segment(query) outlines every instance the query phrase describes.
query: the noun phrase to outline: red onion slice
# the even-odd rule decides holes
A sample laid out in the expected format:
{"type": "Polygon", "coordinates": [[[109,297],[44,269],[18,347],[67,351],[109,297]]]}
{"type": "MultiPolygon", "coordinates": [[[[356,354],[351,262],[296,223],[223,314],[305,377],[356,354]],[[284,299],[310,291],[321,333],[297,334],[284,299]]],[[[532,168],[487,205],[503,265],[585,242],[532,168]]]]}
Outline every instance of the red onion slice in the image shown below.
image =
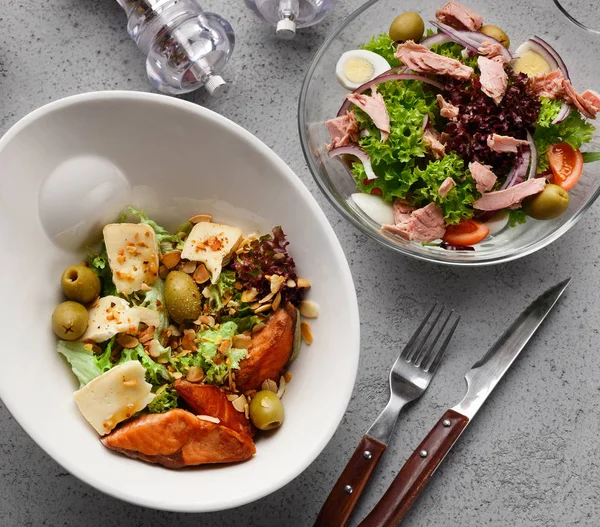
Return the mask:
{"type": "Polygon", "coordinates": [[[445,24],[435,21],[431,21],[429,22],[445,34],[449,36],[453,41],[461,45],[467,49],[477,54],[481,54],[478,49],[487,42],[492,43],[499,44],[502,49],[501,53],[507,61],[511,61],[513,57],[512,53],[498,41],[498,40],[477,31],[473,31],[457,30],[445,24]]]}
{"type": "Polygon", "coordinates": [[[442,32],[440,32],[426,38],[422,40],[419,44],[429,49],[433,46],[437,45],[441,45],[450,42],[454,42],[454,40],[448,35],[442,32]]]}
{"type": "Polygon", "coordinates": [[[571,106],[567,103],[563,102],[559,113],[556,118],[552,121],[552,124],[556,124],[562,122],[569,115],[571,110],[571,106]]]}
{"type": "Polygon", "coordinates": [[[555,62],[565,78],[565,79],[570,80],[568,70],[564,62],[560,56],[552,46],[538,36],[534,36],[529,40],[536,42],[545,49],[548,54],[552,56],[555,62]]]}
{"type": "Polygon", "coordinates": [[[376,77],[374,78],[378,78],[388,76],[394,74],[398,74],[405,73],[406,71],[406,67],[404,66],[396,66],[384,72],[376,77]]]}
{"type": "Polygon", "coordinates": [[[529,170],[527,176],[528,180],[536,177],[538,166],[538,150],[535,142],[531,134],[528,130],[526,131],[527,135],[526,138],[529,144],[530,155],[529,170]]]}
{"type": "Polygon", "coordinates": [[[332,149],[329,153],[329,157],[333,158],[339,156],[349,154],[354,156],[358,158],[363,164],[368,181],[374,181],[377,177],[373,170],[371,162],[370,157],[363,149],[358,146],[354,145],[349,145],[332,149]]]}
{"type": "MultiPolygon", "coordinates": [[[[382,75],[371,80],[357,88],[353,93],[358,94],[363,93],[372,87],[388,81],[399,80],[409,80],[420,81],[431,85],[443,91],[444,86],[440,83],[420,75],[408,74],[398,74],[382,75]]],[[[347,98],[340,108],[337,114],[338,117],[344,114],[349,109],[352,104],[347,98]]]]}
{"type": "Polygon", "coordinates": [[[527,145],[519,154],[518,153],[512,168],[500,190],[504,190],[524,181],[526,179],[528,172],[528,167],[530,163],[531,155],[531,151],[527,145]]]}

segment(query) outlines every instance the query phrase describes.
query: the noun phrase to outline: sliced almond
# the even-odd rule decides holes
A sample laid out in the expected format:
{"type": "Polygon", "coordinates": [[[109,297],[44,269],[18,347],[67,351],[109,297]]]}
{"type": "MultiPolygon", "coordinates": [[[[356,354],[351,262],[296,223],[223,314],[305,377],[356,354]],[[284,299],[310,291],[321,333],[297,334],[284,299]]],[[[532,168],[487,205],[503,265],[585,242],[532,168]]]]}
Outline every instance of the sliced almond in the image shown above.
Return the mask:
{"type": "Polygon", "coordinates": [[[270,287],[271,293],[276,294],[281,288],[286,281],[285,277],[278,275],[271,275],[270,280],[270,287]]]}
{"type": "Polygon", "coordinates": [[[286,373],[285,371],[284,377],[287,383],[289,383],[292,379],[292,373],[288,371],[286,373]]]}
{"type": "Polygon", "coordinates": [[[308,318],[318,318],[319,309],[317,304],[311,301],[302,301],[299,307],[300,313],[303,317],[308,318]]]}
{"type": "Polygon", "coordinates": [[[201,315],[195,322],[194,320],[194,324],[198,325],[203,324],[212,327],[215,325],[215,319],[213,316],[209,315],[201,315]]]}
{"type": "Polygon", "coordinates": [[[168,269],[172,269],[178,265],[181,260],[181,252],[177,251],[173,251],[175,252],[170,252],[163,255],[161,261],[164,266],[168,269]]]}
{"type": "Polygon", "coordinates": [[[219,345],[218,350],[219,352],[224,354],[230,349],[231,345],[231,340],[229,339],[223,339],[219,345]]]}
{"type": "Polygon", "coordinates": [[[220,423],[220,419],[216,417],[205,415],[197,415],[197,417],[198,419],[216,424],[219,424],[220,423]]]}
{"type": "Polygon", "coordinates": [[[139,343],[139,342],[138,338],[132,336],[127,334],[120,334],[116,339],[119,344],[124,348],[131,349],[136,347],[139,343]]]}
{"type": "Polygon", "coordinates": [[[252,332],[254,334],[258,333],[259,332],[263,329],[264,329],[265,325],[264,323],[260,322],[253,327],[252,332]]]}
{"type": "Polygon", "coordinates": [[[259,300],[259,304],[263,304],[270,301],[275,295],[275,293],[271,292],[261,299],[259,300]]]}
{"type": "Polygon", "coordinates": [[[258,291],[254,288],[242,292],[241,299],[241,301],[245,303],[249,303],[254,301],[258,295],[258,291]]]}
{"type": "Polygon", "coordinates": [[[197,266],[193,274],[193,278],[196,283],[200,284],[204,283],[209,280],[210,276],[204,264],[200,262],[197,266]]]}
{"type": "Polygon", "coordinates": [[[263,305],[256,309],[255,308],[255,313],[258,314],[268,311],[272,308],[272,305],[270,304],[263,304],[263,305]]]}
{"type": "Polygon", "coordinates": [[[232,345],[234,348],[241,349],[245,349],[249,348],[250,345],[252,340],[251,337],[243,334],[240,334],[233,337],[232,345]]]}
{"type": "Polygon", "coordinates": [[[181,336],[182,334],[178,327],[172,324],[170,326],[169,324],[168,330],[170,333],[172,335],[176,337],[181,336]]]}
{"type": "Polygon", "coordinates": [[[165,279],[166,279],[167,275],[168,275],[169,271],[166,266],[162,265],[159,268],[159,274],[160,278],[165,279]]]}
{"type": "Polygon", "coordinates": [[[181,372],[177,371],[172,374],[173,378],[178,379],[179,379],[184,375],[181,372]]]}
{"type": "Polygon", "coordinates": [[[272,304],[272,307],[273,311],[276,311],[279,307],[281,303],[281,293],[277,293],[274,300],[272,304]]]}
{"type": "Polygon", "coordinates": [[[307,322],[301,322],[301,334],[303,339],[308,345],[312,344],[313,340],[313,337],[312,332],[310,326],[307,322]]]}
{"type": "Polygon", "coordinates": [[[286,283],[287,287],[291,288],[295,288],[297,284],[296,283],[294,280],[290,279],[288,279],[286,283]]]}
{"type": "Polygon", "coordinates": [[[186,378],[189,382],[193,382],[193,383],[202,381],[204,377],[204,373],[202,369],[200,367],[196,366],[191,366],[186,374],[186,378]]]}
{"type": "Polygon", "coordinates": [[[277,383],[271,379],[266,379],[262,384],[261,389],[270,391],[277,394],[278,390],[277,383]]]}
{"type": "Polygon", "coordinates": [[[310,288],[311,286],[310,282],[308,280],[301,278],[300,277],[297,281],[297,286],[300,288],[310,288]]]}
{"type": "Polygon", "coordinates": [[[195,340],[196,336],[196,332],[192,329],[184,329],[184,334],[182,339],[181,346],[184,350],[192,351],[196,351],[197,349],[195,340]]]}
{"type": "Polygon", "coordinates": [[[228,400],[229,401],[231,402],[235,400],[239,397],[239,395],[235,394],[229,394],[226,396],[228,400]]]}
{"type": "Polygon", "coordinates": [[[160,344],[157,340],[151,340],[148,346],[148,353],[151,357],[156,358],[157,358],[161,355],[161,351],[160,344]]]}
{"type": "Polygon", "coordinates": [[[247,401],[245,395],[241,395],[231,402],[233,403],[232,404],[237,411],[240,412],[244,412],[245,408],[247,405],[247,401]]]}
{"type": "Polygon", "coordinates": [[[279,388],[277,392],[276,391],[277,397],[281,399],[285,393],[286,389],[286,381],[283,375],[280,378],[279,388]]]}
{"type": "Polygon", "coordinates": [[[193,224],[195,224],[203,222],[211,222],[212,220],[212,215],[208,214],[197,214],[189,219],[189,221],[193,224]]]}
{"type": "Polygon", "coordinates": [[[188,274],[192,274],[196,271],[197,263],[193,261],[187,261],[182,263],[181,270],[186,273],[188,274]]]}
{"type": "Polygon", "coordinates": [[[141,287],[140,285],[140,290],[144,292],[150,291],[151,289],[151,288],[148,284],[144,283],[142,283],[141,287]]]}

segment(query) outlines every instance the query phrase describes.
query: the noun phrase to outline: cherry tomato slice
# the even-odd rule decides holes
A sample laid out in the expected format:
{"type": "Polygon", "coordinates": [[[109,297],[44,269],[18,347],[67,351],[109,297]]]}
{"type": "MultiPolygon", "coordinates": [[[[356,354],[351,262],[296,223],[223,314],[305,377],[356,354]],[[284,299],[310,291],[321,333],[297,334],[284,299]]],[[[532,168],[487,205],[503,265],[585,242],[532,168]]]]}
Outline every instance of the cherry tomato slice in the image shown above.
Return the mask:
{"type": "Polygon", "coordinates": [[[461,221],[458,225],[452,225],[447,227],[443,240],[451,245],[458,246],[470,246],[478,243],[485,239],[489,235],[490,229],[484,224],[475,220],[470,219],[461,221]]]}
{"type": "Polygon", "coordinates": [[[571,189],[578,182],[583,170],[583,156],[579,150],[575,150],[567,143],[554,144],[549,148],[547,153],[551,170],[553,174],[552,182],[567,191],[571,189]]]}

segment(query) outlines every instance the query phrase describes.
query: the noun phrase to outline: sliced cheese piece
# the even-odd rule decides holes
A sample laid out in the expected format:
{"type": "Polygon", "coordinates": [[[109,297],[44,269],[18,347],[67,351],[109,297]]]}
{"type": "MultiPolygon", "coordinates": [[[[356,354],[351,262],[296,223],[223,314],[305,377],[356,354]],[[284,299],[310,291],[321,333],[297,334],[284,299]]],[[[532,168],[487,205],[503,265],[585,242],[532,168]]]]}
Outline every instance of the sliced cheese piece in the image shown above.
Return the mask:
{"type": "Polygon", "coordinates": [[[131,308],[129,312],[133,318],[135,318],[148,326],[158,327],[160,324],[160,316],[158,311],[144,307],[135,306],[131,308]]]}
{"type": "Polygon", "coordinates": [[[97,342],[103,342],[122,332],[132,332],[138,328],[140,322],[140,318],[139,314],[131,309],[128,302],[116,296],[108,296],[97,299],[94,303],[88,310],[88,326],[81,340],[85,341],[90,340],[97,342]]]}
{"type": "Polygon", "coordinates": [[[181,255],[183,259],[202,262],[211,274],[211,283],[216,283],[220,275],[224,261],[229,257],[231,253],[238,245],[242,236],[241,230],[235,227],[207,222],[203,222],[195,225],[187,238],[181,255]]]}
{"type": "Polygon", "coordinates": [[[155,395],[151,393],[151,385],[145,381],[145,369],[136,359],[116,366],[90,382],[74,394],[75,401],[84,417],[100,435],[106,435],[120,422],[129,418],[137,412],[143,409],[154,399],[155,395]]]}
{"type": "Polygon", "coordinates": [[[103,234],[113,278],[113,282],[119,293],[130,294],[143,288],[143,284],[150,285],[154,283],[158,277],[159,261],[159,255],[155,232],[151,227],[145,224],[118,223],[106,225],[103,230],[103,234]]]}

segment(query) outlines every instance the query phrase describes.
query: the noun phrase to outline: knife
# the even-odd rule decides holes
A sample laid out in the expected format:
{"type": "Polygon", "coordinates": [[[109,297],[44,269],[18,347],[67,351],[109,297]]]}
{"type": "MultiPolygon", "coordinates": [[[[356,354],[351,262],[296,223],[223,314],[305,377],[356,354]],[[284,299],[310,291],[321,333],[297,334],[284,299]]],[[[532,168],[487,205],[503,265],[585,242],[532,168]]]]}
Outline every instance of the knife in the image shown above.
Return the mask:
{"type": "Polygon", "coordinates": [[[477,362],[465,376],[467,383],[467,393],[460,403],[446,412],[408,459],[384,495],[367,517],[360,523],[358,527],[390,527],[398,525],[417,498],[462,433],[552,309],[570,282],[570,278],[548,290],[527,307],[484,357],[477,362]]]}

